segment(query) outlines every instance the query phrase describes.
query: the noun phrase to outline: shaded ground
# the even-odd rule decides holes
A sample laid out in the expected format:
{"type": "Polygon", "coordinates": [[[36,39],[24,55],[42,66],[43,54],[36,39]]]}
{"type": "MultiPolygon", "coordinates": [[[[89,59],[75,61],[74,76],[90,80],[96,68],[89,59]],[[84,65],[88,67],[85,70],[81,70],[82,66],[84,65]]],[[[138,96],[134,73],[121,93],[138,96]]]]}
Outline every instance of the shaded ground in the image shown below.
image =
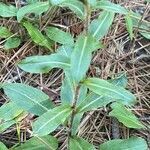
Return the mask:
{"type": "MultiPolygon", "coordinates": [[[[132,45],[125,27],[124,18],[120,15],[116,15],[113,25],[109,31],[108,35],[104,38],[103,43],[107,47],[97,52],[93,55],[93,59],[88,74],[90,76],[94,76],[105,79],[115,76],[122,72],[126,72],[129,81],[128,84],[128,88],[136,95],[138,102],[136,106],[132,109],[136,115],[145,125],[150,127],[150,56],[150,42],[139,34],[136,35],[135,48],[131,52],[131,45],[132,45]]],[[[1,48],[2,41],[0,41],[0,82],[8,81],[11,82],[20,82],[28,84],[41,89],[51,97],[55,103],[59,103],[59,95],[61,83],[63,76],[62,70],[53,69],[49,74],[39,75],[35,75],[23,72],[15,65],[18,61],[29,55],[44,54],[50,53],[45,49],[36,45],[26,36],[25,31],[13,18],[5,19],[0,18],[0,25],[5,25],[12,31],[22,37],[22,43],[20,47],[7,52],[1,48]]],[[[82,120],[79,135],[84,137],[96,145],[98,145],[109,139],[113,139],[115,135],[121,138],[127,138],[132,135],[143,137],[148,141],[150,141],[150,131],[146,130],[137,130],[129,129],[109,117],[108,118],[109,108],[102,108],[95,111],[89,112],[85,114],[82,120]]],[[[47,25],[54,25],[62,28],[62,29],[70,31],[74,36],[79,35],[83,28],[83,23],[74,16],[70,11],[62,9],[53,9],[41,18],[39,22],[42,30],[47,25]]],[[[13,145],[19,141],[16,132],[16,127],[13,127],[0,134],[0,139],[8,145],[13,145]]],[[[143,14],[147,5],[141,0],[125,1],[117,0],[115,1],[128,8],[139,12],[143,14]]],[[[24,141],[29,138],[28,128],[30,130],[30,124],[34,118],[30,115],[21,122],[21,141],[24,141]]],[[[60,149],[65,149],[65,142],[66,136],[63,130],[54,133],[56,137],[59,137],[60,145],[60,149]]],[[[7,100],[6,96],[1,91],[0,96],[0,105],[4,104],[7,100]]],[[[149,10],[144,14],[144,18],[149,19],[150,15],[149,10]]],[[[92,19],[96,17],[98,12],[93,14],[92,19]]],[[[53,48],[57,49],[57,45],[53,48]]]]}

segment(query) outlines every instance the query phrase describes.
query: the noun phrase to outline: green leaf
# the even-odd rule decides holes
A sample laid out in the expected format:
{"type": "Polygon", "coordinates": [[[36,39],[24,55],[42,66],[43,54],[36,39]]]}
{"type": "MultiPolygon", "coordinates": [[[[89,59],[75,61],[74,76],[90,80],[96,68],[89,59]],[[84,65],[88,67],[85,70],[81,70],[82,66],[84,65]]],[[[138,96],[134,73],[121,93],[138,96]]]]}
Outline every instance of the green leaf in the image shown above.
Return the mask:
{"type": "Polygon", "coordinates": [[[64,44],[73,45],[74,41],[70,33],[66,32],[63,31],[57,28],[53,27],[47,27],[45,31],[46,31],[47,36],[52,40],[61,44],[64,44]]]}
{"type": "Polygon", "coordinates": [[[96,150],[94,146],[87,141],[82,138],[78,137],[72,137],[74,138],[70,138],[70,142],[69,147],[70,150],[96,150]]]}
{"type": "Polygon", "coordinates": [[[114,101],[114,100],[108,97],[104,96],[100,96],[94,93],[89,93],[91,94],[87,94],[89,95],[78,105],[77,110],[79,113],[84,112],[86,112],[92,110],[96,110],[97,108],[106,106],[107,104],[113,101],[114,101]]]}
{"type": "Polygon", "coordinates": [[[57,107],[45,113],[37,119],[38,120],[33,123],[33,134],[41,136],[47,135],[48,134],[55,130],[60,124],[62,124],[71,113],[72,110],[71,109],[70,105],[63,105],[58,107],[57,107]]]}
{"type": "Polygon", "coordinates": [[[29,150],[33,149],[38,150],[56,150],[58,147],[58,143],[56,138],[50,135],[46,135],[48,136],[38,137],[34,137],[28,140],[23,144],[22,145],[15,148],[12,149],[14,150],[29,150]]]}
{"type": "Polygon", "coordinates": [[[0,149],[3,150],[8,150],[8,149],[1,141],[0,143],[0,149]]]}
{"type": "Polygon", "coordinates": [[[37,0],[27,0],[25,1],[29,4],[37,3],[39,1],[37,0]]]}
{"type": "Polygon", "coordinates": [[[35,56],[28,57],[21,61],[18,65],[20,68],[27,72],[34,73],[46,73],[50,71],[50,69],[55,68],[59,68],[66,69],[66,70],[70,68],[70,62],[69,58],[68,58],[65,56],[57,54],[51,54],[51,55],[35,56]]]}
{"type": "Polygon", "coordinates": [[[5,27],[1,26],[0,29],[0,38],[6,38],[12,35],[12,33],[5,27]]]}
{"type": "Polygon", "coordinates": [[[74,118],[72,125],[72,135],[76,135],[78,131],[78,128],[79,126],[84,113],[77,113],[74,118]]]}
{"type": "Polygon", "coordinates": [[[63,7],[67,7],[75,13],[80,19],[84,19],[85,18],[84,7],[83,3],[79,2],[81,1],[75,0],[66,0],[62,2],[59,6],[63,7]]]}
{"type": "MultiPolygon", "coordinates": [[[[114,101],[115,100],[106,96],[101,96],[92,92],[88,94],[79,104],[77,108],[77,111],[80,112],[84,112],[97,109],[97,108],[106,106],[108,103],[109,105],[109,103],[114,101]]],[[[127,79],[125,75],[126,74],[121,74],[121,75],[114,79],[109,80],[107,80],[111,83],[117,86],[126,87],[127,83],[127,79]]]]}
{"type": "Polygon", "coordinates": [[[84,78],[89,67],[92,56],[92,52],[98,48],[98,44],[99,44],[92,36],[88,35],[89,36],[81,35],[80,35],[77,40],[75,44],[75,47],[71,57],[71,70],[72,76],[74,80],[76,83],[80,81],[84,78]]]}
{"type": "Polygon", "coordinates": [[[81,84],[79,91],[77,103],[77,106],[79,104],[86,98],[88,89],[87,88],[86,86],[82,85],[81,84]]]}
{"type": "Polygon", "coordinates": [[[63,45],[61,46],[57,49],[57,53],[60,53],[58,54],[63,55],[69,58],[70,58],[73,51],[73,46],[67,45],[63,45]]]}
{"type": "MultiPolygon", "coordinates": [[[[144,37],[148,39],[150,39],[150,30],[149,32],[150,26],[150,22],[147,21],[146,23],[145,19],[142,23],[140,23],[139,29],[139,33],[144,37]]],[[[140,20],[141,20],[141,16],[137,14],[133,13],[132,16],[133,17],[135,18],[132,18],[133,24],[133,26],[137,28],[140,20]]]]}
{"type": "Polygon", "coordinates": [[[145,128],[144,126],[133,113],[129,110],[123,105],[119,103],[113,103],[111,106],[112,110],[113,109],[109,114],[109,116],[111,116],[116,117],[119,121],[119,122],[123,123],[126,127],[131,128],[139,129],[144,128],[145,128]]]}
{"type": "Polygon", "coordinates": [[[88,0],[88,2],[92,7],[96,6],[97,2],[97,0],[88,0]]]}
{"type": "Polygon", "coordinates": [[[15,118],[24,111],[21,109],[20,110],[20,106],[19,108],[14,102],[10,102],[6,104],[3,104],[0,108],[0,119],[5,120],[6,121],[11,120],[15,118]]]}
{"type": "Polygon", "coordinates": [[[146,31],[140,31],[139,33],[144,37],[149,40],[150,40],[150,32],[146,31]]]}
{"type": "Polygon", "coordinates": [[[28,86],[24,84],[18,83],[14,83],[12,84],[5,84],[3,87],[5,93],[9,99],[15,103],[22,109],[37,115],[40,115],[48,111],[50,109],[41,103],[45,103],[49,98],[46,94],[39,90],[35,88],[28,86]],[[33,109],[34,108],[36,109],[33,109]]]}
{"type": "Polygon", "coordinates": [[[123,73],[121,74],[115,78],[107,81],[109,81],[109,82],[117,86],[120,86],[126,88],[127,86],[128,81],[125,73],[123,73]]]}
{"type": "Polygon", "coordinates": [[[17,10],[18,12],[17,8],[12,5],[7,5],[3,3],[0,2],[0,16],[3,17],[12,17],[17,15],[17,10]]]}
{"type": "Polygon", "coordinates": [[[67,0],[49,0],[52,5],[57,5],[62,3],[63,2],[67,0]]]}
{"type": "Polygon", "coordinates": [[[61,7],[67,7],[75,13],[80,19],[84,19],[85,18],[84,11],[84,7],[83,3],[77,0],[50,0],[50,3],[53,5],[59,5],[61,7]]]}
{"type": "Polygon", "coordinates": [[[101,0],[100,2],[99,0],[95,6],[95,8],[99,9],[103,9],[107,11],[110,11],[116,13],[127,14],[128,13],[127,9],[126,9],[118,4],[111,3],[110,1],[105,0],[101,0]]]}
{"type": "Polygon", "coordinates": [[[98,150],[147,150],[148,148],[147,144],[145,140],[139,137],[130,137],[132,138],[122,140],[120,139],[111,140],[100,145],[100,149],[98,150]]]}
{"type": "MultiPolygon", "coordinates": [[[[74,99],[75,93],[75,86],[73,82],[71,81],[73,81],[71,77],[70,77],[68,73],[67,74],[66,72],[65,77],[62,84],[61,89],[61,95],[60,93],[61,97],[61,102],[64,104],[72,104],[72,100],[74,99]]],[[[77,103],[79,103],[84,99],[85,99],[87,92],[87,87],[86,87],[83,85],[82,85],[79,90],[79,93],[77,103]]]]}
{"type": "Polygon", "coordinates": [[[20,38],[16,37],[12,37],[10,38],[6,41],[4,45],[4,49],[8,50],[9,49],[17,48],[20,44],[21,42],[20,38]]]}
{"type": "Polygon", "coordinates": [[[133,25],[132,16],[131,18],[130,14],[128,14],[125,16],[126,26],[127,30],[130,36],[131,41],[132,40],[134,36],[133,31],[133,25]]]}
{"type": "Polygon", "coordinates": [[[135,96],[131,93],[123,88],[118,86],[116,86],[108,82],[108,81],[97,78],[89,78],[84,81],[84,85],[85,85],[92,91],[97,94],[101,96],[105,96],[109,98],[111,98],[115,100],[120,100],[123,104],[127,105],[132,104],[134,104],[136,100],[135,96]]]}
{"type": "Polygon", "coordinates": [[[98,40],[102,39],[107,33],[112,23],[114,18],[114,13],[112,12],[104,11],[100,14],[99,18],[92,21],[89,27],[89,34],[90,32],[93,36],[94,37],[98,40]]]}
{"type": "Polygon", "coordinates": [[[26,14],[33,13],[39,15],[48,10],[49,8],[49,2],[35,2],[37,3],[29,4],[19,9],[17,13],[17,18],[18,22],[20,22],[26,14]]]}
{"type": "Polygon", "coordinates": [[[13,120],[8,120],[10,121],[2,122],[0,124],[0,133],[2,133],[3,132],[14,124],[17,123],[13,120]]]}
{"type": "Polygon", "coordinates": [[[37,28],[30,23],[26,21],[24,23],[23,21],[23,26],[27,29],[28,33],[33,41],[37,44],[41,46],[43,46],[51,50],[52,43],[49,41],[48,41],[47,37],[42,34],[38,29],[39,28],[37,28]]]}
{"type": "Polygon", "coordinates": [[[2,120],[0,123],[0,133],[4,132],[6,130],[12,126],[13,125],[17,123],[18,122],[19,122],[26,117],[27,117],[28,114],[25,112],[23,112],[17,116],[12,120],[4,121],[2,120]]]}
{"type": "Polygon", "coordinates": [[[68,74],[67,73],[62,83],[60,97],[61,95],[61,100],[62,104],[71,104],[72,100],[74,99],[75,91],[74,84],[73,86],[72,80],[68,74]]]}

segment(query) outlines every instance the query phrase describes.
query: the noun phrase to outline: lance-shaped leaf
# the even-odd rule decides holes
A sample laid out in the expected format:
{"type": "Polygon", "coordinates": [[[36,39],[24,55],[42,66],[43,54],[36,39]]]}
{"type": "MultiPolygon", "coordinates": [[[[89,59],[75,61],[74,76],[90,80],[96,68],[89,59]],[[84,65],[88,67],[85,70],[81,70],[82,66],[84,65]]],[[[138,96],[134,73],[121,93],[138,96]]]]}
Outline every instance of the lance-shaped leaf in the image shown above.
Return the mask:
{"type": "Polygon", "coordinates": [[[148,39],[150,39],[150,29],[149,31],[150,27],[150,22],[144,20],[144,21],[139,24],[139,23],[141,19],[143,17],[138,14],[132,12],[132,14],[130,14],[132,18],[133,26],[137,28],[139,26],[137,25],[141,25],[139,27],[139,33],[143,36],[148,39]]]}
{"type": "Polygon", "coordinates": [[[13,102],[8,102],[10,103],[4,104],[0,107],[0,119],[7,121],[10,120],[14,119],[16,117],[24,111],[13,102]]]}
{"type": "Polygon", "coordinates": [[[113,99],[108,97],[100,96],[94,93],[90,93],[79,105],[77,108],[77,111],[80,112],[86,112],[92,110],[94,110],[100,107],[104,107],[105,106],[111,102],[114,101],[113,99]]]}
{"type": "Polygon", "coordinates": [[[17,10],[18,12],[17,8],[12,5],[7,5],[3,3],[0,2],[0,16],[3,17],[12,17],[17,15],[17,10]]]}
{"type": "Polygon", "coordinates": [[[72,135],[76,135],[78,131],[79,126],[84,113],[77,113],[74,118],[72,125],[72,135]]]}
{"type": "MultiPolygon", "coordinates": [[[[84,112],[96,109],[100,107],[104,107],[105,106],[111,102],[112,102],[114,101],[115,100],[106,96],[105,98],[105,96],[101,96],[92,92],[86,96],[85,99],[82,100],[81,103],[79,103],[77,110],[77,111],[82,112],[84,112]]],[[[125,75],[126,74],[121,74],[121,75],[114,79],[109,80],[107,80],[111,83],[117,86],[119,86],[126,87],[127,83],[127,79],[125,75]]]]}
{"type": "Polygon", "coordinates": [[[75,94],[75,90],[72,80],[68,74],[67,73],[63,81],[61,88],[61,94],[60,92],[61,100],[62,104],[71,104],[73,99],[74,99],[75,94]]]}
{"type": "Polygon", "coordinates": [[[28,86],[24,84],[18,83],[14,83],[12,84],[5,84],[3,87],[5,93],[9,99],[18,105],[22,109],[37,115],[40,115],[48,111],[50,109],[46,107],[48,106],[43,105],[43,103],[49,102],[49,98],[48,95],[47,95],[41,91],[35,88],[28,86]],[[34,108],[36,109],[33,109],[34,108]]]}
{"type": "Polygon", "coordinates": [[[121,74],[113,79],[109,80],[108,81],[113,84],[117,86],[120,86],[126,88],[128,81],[126,75],[127,74],[122,73],[124,74],[121,74]]]}
{"type": "Polygon", "coordinates": [[[85,17],[84,11],[84,7],[83,3],[78,0],[50,0],[50,3],[53,5],[57,5],[61,7],[67,7],[75,13],[80,19],[84,19],[85,17]]]}
{"type": "Polygon", "coordinates": [[[38,137],[34,137],[28,140],[23,144],[20,144],[22,145],[14,148],[12,149],[14,150],[29,150],[33,149],[38,150],[56,150],[58,147],[58,143],[56,138],[50,135],[46,135],[48,136],[38,137]]]}
{"type": "Polygon", "coordinates": [[[86,98],[88,89],[87,88],[86,86],[82,85],[81,84],[78,95],[77,105],[78,105],[86,98]]]}
{"type": "Polygon", "coordinates": [[[80,19],[84,19],[85,18],[84,7],[83,3],[77,0],[66,0],[62,2],[59,6],[63,7],[67,7],[75,13],[80,19]]]}
{"type": "Polygon", "coordinates": [[[134,104],[136,99],[134,95],[125,89],[121,87],[117,86],[114,85],[105,80],[104,80],[97,78],[89,78],[84,81],[84,85],[85,85],[92,91],[97,94],[101,96],[105,96],[109,98],[111,98],[115,100],[120,100],[123,104],[127,105],[130,104],[134,104]]]}
{"type": "Polygon", "coordinates": [[[112,23],[114,18],[114,13],[112,12],[104,11],[100,14],[99,18],[92,21],[89,27],[89,34],[90,32],[93,36],[94,37],[99,40],[100,39],[104,37],[107,33],[112,23]]]}
{"type": "Polygon", "coordinates": [[[17,122],[13,121],[15,120],[11,120],[4,122],[0,122],[0,133],[2,133],[3,132],[17,122]]]}
{"type": "Polygon", "coordinates": [[[71,70],[72,76],[74,80],[76,83],[80,81],[84,78],[89,67],[92,55],[92,51],[96,50],[98,47],[98,43],[92,36],[88,35],[89,36],[81,35],[80,35],[77,40],[75,44],[75,47],[71,57],[71,70]]]}
{"type": "Polygon", "coordinates": [[[148,148],[146,141],[142,138],[138,137],[130,137],[132,138],[122,140],[120,139],[111,140],[100,145],[100,149],[98,150],[147,150],[148,148]]]}
{"type": "Polygon", "coordinates": [[[105,0],[101,0],[100,2],[99,0],[95,6],[95,8],[99,9],[103,9],[107,11],[115,12],[116,13],[127,14],[128,12],[126,9],[118,4],[111,3],[110,1],[105,0]]]}
{"type": "Polygon", "coordinates": [[[66,69],[66,70],[70,68],[70,62],[69,58],[68,58],[65,56],[57,54],[52,54],[52,55],[36,56],[34,56],[28,57],[21,61],[18,65],[20,68],[27,72],[34,73],[46,73],[50,71],[50,69],[55,68],[57,68],[66,69]]]}
{"type": "Polygon", "coordinates": [[[6,38],[12,35],[12,34],[6,27],[2,26],[0,28],[0,38],[6,38]]]}
{"type": "Polygon", "coordinates": [[[112,110],[113,109],[109,114],[109,116],[111,116],[115,117],[122,123],[129,128],[137,128],[135,129],[145,128],[144,126],[133,113],[129,110],[123,105],[119,103],[113,103],[111,106],[112,110]]]}
{"type": "Polygon", "coordinates": [[[10,38],[6,41],[4,45],[4,49],[8,50],[9,49],[17,48],[20,44],[21,42],[20,38],[16,37],[12,37],[10,38]]]}
{"type": "Polygon", "coordinates": [[[126,23],[126,27],[129,34],[130,36],[131,41],[132,40],[134,36],[133,31],[133,25],[132,16],[131,18],[130,14],[127,14],[125,18],[126,23]]]}
{"type": "Polygon", "coordinates": [[[4,132],[6,130],[10,127],[18,122],[19,122],[23,119],[28,115],[26,112],[24,112],[22,113],[17,116],[15,116],[17,117],[11,120],[5,121],[1,121],[0,124],[0,133],[4,132]]]}
{"type": "Polygon", "coordinates": [[[11,127],[11,126],[16,124],[26,117],[27,117],[28,113],[26,112],[23,112],[17,116],[16,114],[16,117],[14,119],[6,121],[4,120],[0,120],[0,133],[4,132],[6,130],[11,127]]]}
{"type": "Polygon", "coordinates": [[[70,33],[66,32],[63,31],[55,27],[47,27],[45,31],[46,31],[47,36],[52,40],[61,44],[64,44],[73,45],[74,41],[70,33]]]}
{"type": "Polygon", "coordinates": [[[47,135],[48,134],[55,130],[58,126],[64,122],[71,113],[72,110],[71,109],[70,105],[64,105],[57,107],[47,112],[38,118],[33,124],[33,134],[41,136],[47,135]]]}
{"type": "Polygon", "coordinates": [[[94,146],[87,141],[82,138],[78,137],[72,137],[71,139],[70,137],[69,149],[72,150],[96,150],[94,146]]]}
{"type": "Polygon", "coordinates": [[[51,50],[52,43],[48,40],[48,38],[41,33],[38,29],[39,28],[37,28],[30,23],[26,21],[24,23],[23,21],[23,26],[27,29],[28,33],[33,41],[37,44],[41,46],[43,46],[51,50]]]}
{"type": "MultiPolygon", "coordinates": [[[[62,84],[61,91],[61,102],[64,104],[72,104],[73,99],[74,101],[75,91],[75,86],[76,86],[73,82],[73,80],[69,74],[67,73],[65,73],[65,77],[62,84]]],[[[87,87],[86,87],[83,85],[82,85],[79,90],[78,101],[77,99],[77,104],[81,102],[81,101],[85,99],[87,92],[87,87]]]]}
{"type": "Polygon", "coordinates": [[[0,149],[3,150],[8,150],[8,149],[1,141],[0,143],[0,149]]]}
{"type": "Polygon", "coordinates": [[[49,2],[35,2],[37,3],[29,4],[19,9],[17,13],[17,18],[18,22],[20,22],[26,14],[34,13],[35,14],[39,15],[48,10],[50,5],[49,6],[49,2]]]}
{"type": "MultiPolygon", "coordinates": [[[[77,111],[80,112],[84,112],[97,109],[97,108],[106,106],[108,104],[111,102],[115,101],[115,100],[106,96],[101,96],[92,92],[88,94],[79,104],[77,108],[77,111]]],[[[107,80],[111,83],[117,86],[126,87],[127,83],[127,79],[125,75],[126,74],[121,74],[121,75],[114,79],[109,80],[107,80]]],[[[122,102],[121,100],[120,102],[122,102]]]]}

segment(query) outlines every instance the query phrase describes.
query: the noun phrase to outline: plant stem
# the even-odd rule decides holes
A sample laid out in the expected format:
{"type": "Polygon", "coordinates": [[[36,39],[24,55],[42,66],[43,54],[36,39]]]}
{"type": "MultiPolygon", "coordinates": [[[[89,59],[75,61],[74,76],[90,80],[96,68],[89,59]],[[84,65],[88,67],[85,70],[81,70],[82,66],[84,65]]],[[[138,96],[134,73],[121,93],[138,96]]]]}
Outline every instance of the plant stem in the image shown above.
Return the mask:
{"type": "MultiPolygon", "coordinates": [[[[76,86],[75,90],[75,94],[72,104],[72,111],[70,119],[68,126],[69,126],[68,129],[69,127],[68,132],[68,150],[69,148],[70,137],[72,136],[72,127],[75,115],[76,115],[76,106],[79,94],[80,84],[80,83],[76,86]]],[[[88,2],[88,0],[84,0],[83,2],[85,6],[85,10],[86,16],[85,20],[84,29],[86,36],[88,33],[88,27],[90,22],[91,12],[90,6],[88,2]]]]}
{"type": "Polygon", "coordinates": [[[90,3],[89,5],[88,0],[84,0],[85,8],[86,18],[85,19],[84,30],[87,35],[88,33],[88,29],[90,22],[91,16],[91,12],[90,3]]]}
{"type": "MultiPolygon", "coordinates": [[[[72,105],[72,111],[69,124],[68,127],[69,125],[68,136],[68,147],[69,147],[69,144],[70,138],[72,135],[72,127],[74,119],[76,112],[76,106],[78,98],[80,85],[78,85],[75,90],[75,94],[74,99],[72,105]]],[[[69,149],[69,148],[68,148],[68,149],[69,149]]]]}

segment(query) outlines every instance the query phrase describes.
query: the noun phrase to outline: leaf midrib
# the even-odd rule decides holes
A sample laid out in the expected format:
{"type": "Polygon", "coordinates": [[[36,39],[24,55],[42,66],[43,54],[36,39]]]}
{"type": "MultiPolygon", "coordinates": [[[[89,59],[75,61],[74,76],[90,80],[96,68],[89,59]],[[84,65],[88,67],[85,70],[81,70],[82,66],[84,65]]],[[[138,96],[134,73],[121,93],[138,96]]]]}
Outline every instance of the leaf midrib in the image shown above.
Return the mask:
{"type": "Polygon", "coordinates": [[[77,69],[77,75],[78,75],[80,71],[80,67],[82,62],[82,60],[85,50],[86,44],[87,46],[87,41],[88,37],[85,37],[83,47],[82,48],[80,57],[77,69]]]}
{"type": "MultiPolygon", "coordinates": [[[[109,91],[111,91],[119,95],[121,95],[122,98],[123,96],[126,100],[130,100],[131,99],[125,96],[119,92],[116,92],[116,91],[106,87],[102,86],[92,83],[88,83],[87,85],[89,85],[103,89],[105,89],[109,91]]],[[[98,95],[98,92],[97,93],[98,95]]]]}
{"type": "MultiPolygon", "coordinates": [[[[104,18],[101,23],[97,29],[94,33],[93,36],[95,37],[104,23],[106,18],[108,17],[109,13],[107,11],[107,14],[104,18]]],[[[98,18],[98,20],[99,20],[99,19],[98,18]]]]}
{"type": "Polygon", "coordinates": [[[24,96],[31,100],[33,103],[37,104],[41,107],[46,111],[48,111],[48,109],[39,103],[39,102],[25,94],[18,91],[9,87],[9,88],[6,89],[14,91],[17,93],[19,93],[19,94],[24,96]]]}
{"type": "MultiPolygon", "coordinates": [[[[129,122],[132,124],[132,123],[136,125],[141,127],[142,129],[142,125],[138,123],[137,123],[132,119],[136,119],[137,118],[133,118],[129,116],[125,116],[125,114],[123,115],[116,115],[118,116],[125,119],[126,120],[128,120],[124,122],[129,122]]],[[[123,122],[125,121],[120,121],[123,122]]],[[[119,120],[120,120],[120,119],[119,118],[119,120]]],[[[138,120],[137,119],[137,121],[138,121],[138,120]]],[[[129,123],[127,123],[127,124],[128,124],[129,123]]],[[[130,126],[131,126],[131,125],[130,124],[130,126]]]]}
{"type": "MultiPolygon", "coordinates": [[[[81,107],[80,111],[84,111],[84,109],[85,109],[91,105],[96,102],[101,98],[104,96],[101,96],[97,98],[89,103],[83,107],[81,106],[83,105],[78,106],[81,107]]],[[[82,103],[81,102],[81,104],[82,104],[82,103]]]]}
{"type": "Polygon", "coordinates": [[[44,123],[37,131],[34,132],[37,133],[48,124],[50,123],[48,122],[50,122],[56,118],[63,113],[67,112],[69,110],[67,109],[65,110],[64,110],[60,112],[56,115],[46,122],[45,121],[45,125],[44,123]]]}
{"type": "Polygon", "coordinates": [[[70,67],[70,64],[69,63],[65,63],[56,61],[49,61],[45,62],[30,62],[33,64],[28,63],[30,64],[26,63],[19,63],[24,65],[26,64],[29,65],[35,64],[37,65],[48,64],[60,64],[70,67]]]}

